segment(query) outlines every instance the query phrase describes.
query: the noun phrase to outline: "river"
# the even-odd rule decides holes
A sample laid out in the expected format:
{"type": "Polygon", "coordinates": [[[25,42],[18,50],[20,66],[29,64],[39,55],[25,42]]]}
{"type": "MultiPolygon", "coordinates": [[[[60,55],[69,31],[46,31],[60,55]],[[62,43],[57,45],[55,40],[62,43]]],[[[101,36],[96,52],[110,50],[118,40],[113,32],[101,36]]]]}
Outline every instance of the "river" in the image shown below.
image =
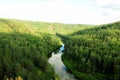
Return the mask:
{"type": "Polygon", "coordinates": [[[64,49],[64,43],[61,48],[60,46],[60,48],[59,52],[55,54],[56,53],[52,52],[52,56],[50,57],[48,61],[52,66],[53,67],[56,74],[58,74],[58,75],[60,78],[60,80],[76,80],[74,75],[71,74],[67,72],[67,68],[66,67],[63,63],[61,57],[61,56],[63,53],[62,52],[64,49]]]}

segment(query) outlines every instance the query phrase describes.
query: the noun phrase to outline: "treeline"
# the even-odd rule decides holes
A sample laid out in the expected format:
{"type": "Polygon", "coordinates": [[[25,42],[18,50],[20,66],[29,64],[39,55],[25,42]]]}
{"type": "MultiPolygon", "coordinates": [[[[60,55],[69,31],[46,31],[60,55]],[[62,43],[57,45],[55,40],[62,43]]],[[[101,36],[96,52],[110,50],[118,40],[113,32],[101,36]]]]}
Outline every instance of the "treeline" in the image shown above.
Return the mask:
{"type": "Polygon", "coordinates": [[[41,33],[41,34],[34,36],[36,35],[29,34],[11,33],[0,33],[0,80],[12,79],[14,80],[15,78],[20,76],[23,80],[54,80],[55,76],[55,74],[52,68],[48,63],[48,59],[47,55],[48,55],[57,48],[61,45],[59,38],[58,38],[53,35],[41,33]]]}
{"type": "MultiPolygon", "coordinates": [[[[62,57],[62,58],[67,67],[71,70],[71,72],[75,74],[75,76],[82,80],[120,80],[120,22],[116,22],[118,23],[114,23],[106,25],[101,25],[100,27],[91,29],[88,29],[76,32],[70,35],[66,36],[67,37],[68,37],[66,41],[64,39],[65,49],[64,53],[62,57]]],[[[65,37],[64,35],[63,39],[65,37]]]]}
{"type": "Polygon", "coordinates": [[[93,26],[81,24],[69,24],[55,23],[38,22],[26,21],[11,19],[0,19],[0,32],[14,32],[27,33],[31,34],[36,33],[43,32],[51,34],[59,33],[62,34],[68,34],[76,31],[81,30],[88,28],[92,28],[93,26]]]}

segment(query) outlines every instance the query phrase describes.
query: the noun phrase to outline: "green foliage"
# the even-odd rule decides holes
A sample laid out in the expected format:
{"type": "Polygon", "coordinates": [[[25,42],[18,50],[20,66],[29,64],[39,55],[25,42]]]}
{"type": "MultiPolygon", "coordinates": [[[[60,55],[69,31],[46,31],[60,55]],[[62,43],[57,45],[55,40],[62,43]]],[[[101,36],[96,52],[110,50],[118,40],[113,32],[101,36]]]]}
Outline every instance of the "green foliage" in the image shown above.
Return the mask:
{"type": "Polygon", "coordinates": [[[81,30],[88,28],[92,28],[93,26],[88,25],[72,24],[68,24],[54,23],[37,22],[28,21],[24,21],[11,19],[0,19],[0,32],[8,32],[6,33],[10,32],[14,32],[27,33],[31,34],[35,33],[33,34],[38,34],[42,32],[52,34],[58,33],[63,34],[69,34],[76,31],[81,30]]]}
{"type": "Polygon", "coordinates": [[[33,35],[29,34],[11,33],[0,33],[0,79],[3,80],[6,76],[9,80],[12,76],[13,79],[15,79],[15,77],[20,75],[24,80],[47,80],[54,79],[54,74],[53,70],[49,64],[47,63],[48,59],[47,55],[48,55],[54,50],[60,46],[60,40],[54,36],[49,34],[43,34],[43,33],[38,36],[33,35]]]}
{"type": "Polygon", "coordinates": [[[16,76],[21,76],[23,79],[28,80],[46,80],[55,79],[55,80],[59,79],[58,76],[56,76],[51,67],[48,63],[47,61],[49,56],[52,51],[56,51],[56,49],[58,49],[61,44],[59,37],[57,37],[56,33],[65,34],[69,34],[69,33],[88,28],[92,27],[93,26],[83,25],[75,24],[77,25],[71,24],[52,23],[38,22],[25,21],[10,19],[0,19],[0,79],[11,79],[9,78],[15,79],[16,76]]]}
{"type": "Polygon", "coordinates": [[[58,76],[54,73],[53,69],[47,61],[49,56],[52,51],[56,51],[56,49],[58,49],[61,44],[61,40],[63,41],[65,45],[65,49],[64,53],[62,57],[64,62],[69,69],[78,79],[85,80],[119,80],[120,78],[120,26],[120,22],[109,24],[96,26],[90,25],[68,24],[55,23],[35,22],[29,21],[25,21],[10,19],[0,19],[0,78],[1,80],[6,79],[14,79],[18,76],[22,77],[23,80],[59,80],[58,76]]]}
{"type": "Polygon", "coordinates": [[[65,38],[65,36],[63,36],[61,37],[67,39],[68,40],[64,40],[65,46],[65,51],[62,57],[63,60],[66,65],[71,71],[73,73],[80,79],[85,80],[118,80],[119,75],[120,71],[119,68],[120,70],[120,22],[116,22],[118,23],[114,23],[106,25],[101,25],[100,27],[89,29],[79,31],[72,34],[70,34],[65,38]]]}

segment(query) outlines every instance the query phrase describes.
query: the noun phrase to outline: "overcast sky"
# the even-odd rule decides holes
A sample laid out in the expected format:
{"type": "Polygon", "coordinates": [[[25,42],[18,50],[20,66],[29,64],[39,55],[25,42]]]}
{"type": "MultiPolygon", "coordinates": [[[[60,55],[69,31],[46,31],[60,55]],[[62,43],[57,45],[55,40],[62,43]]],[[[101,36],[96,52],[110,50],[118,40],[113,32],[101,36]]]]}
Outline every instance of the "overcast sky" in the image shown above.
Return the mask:
{"type": "Polygon", "coordinates": [[[52,22],[69,23],[86,24],[101,24],[108,23],[120,20],[120,0],[0,0],[0,18],[8,18],[17,19],[28,20],[37,21],[52,22]]]}

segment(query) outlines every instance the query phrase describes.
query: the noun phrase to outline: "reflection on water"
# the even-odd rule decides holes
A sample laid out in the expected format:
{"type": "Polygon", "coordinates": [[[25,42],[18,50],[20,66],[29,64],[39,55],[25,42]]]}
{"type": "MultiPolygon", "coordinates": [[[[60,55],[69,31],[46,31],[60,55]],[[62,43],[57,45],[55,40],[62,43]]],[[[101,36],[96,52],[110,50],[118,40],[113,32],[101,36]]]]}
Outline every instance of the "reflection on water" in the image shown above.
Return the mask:
{"type": "Polygon", "coordinates": [[[55,53],[53,52],[51,57],[50,57],[48,61],[53,67],[56,73],[57,74],[58,74],[61,80],[76,80],[74,76],[74,75],[71,74],[67,72],[66,71],[67,68],[66,67],[63,63],[61,59],[61,57],[62,53],[53,54],[55,53]]]}
{"type": "Polygon", "coordinates": [[[64,45],[63,43],[59,50],[59,54],[60,52],[61,54],[64,49],[64,45]]]}

